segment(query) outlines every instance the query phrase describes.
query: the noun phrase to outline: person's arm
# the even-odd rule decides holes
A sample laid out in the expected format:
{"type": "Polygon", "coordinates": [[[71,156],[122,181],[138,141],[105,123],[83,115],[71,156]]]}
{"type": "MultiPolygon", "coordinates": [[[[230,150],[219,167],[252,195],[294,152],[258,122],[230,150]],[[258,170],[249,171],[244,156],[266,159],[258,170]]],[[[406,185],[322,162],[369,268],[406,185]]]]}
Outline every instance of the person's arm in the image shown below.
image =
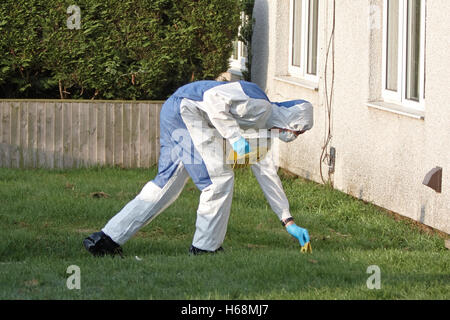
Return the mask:
{"type": "Polygon", "coordinates": [[[212,124],[224,138],[228,140],[232,145],[242,139],[239,126],[236,120],[230,112],[230,108],[233,102],[247,100],[248,98],[243,91],[239,83],[231,83],[212,88],[204,93],[203,100],[200,104],[202,110],[206,112],[212,124]]]}
{"type": "Polygon", "coordinates": [[[277,168],[273,162],[269,154],[260,161],[252,165],[252,170],[272,210],[278,217],[281,222],[283,222],[287,219],[293,217],[290,213],[289,203],[284,191],[282,184],[277,172],[277,168]]]}
{"type": "Polygon", "coordinates": [[[277,168],[273,162],[270,156],[267,156],[259,162],[252,165],[252,170],[264,194],[272,209],[278,217],[288,233],[299,240],[300,245],[303,247],[306,243],[310,242],[309,234],[307,230],[296,225],[294,219],[290,213],[288,200],[286,196],[280,179],[277,172],[277,168]]]}

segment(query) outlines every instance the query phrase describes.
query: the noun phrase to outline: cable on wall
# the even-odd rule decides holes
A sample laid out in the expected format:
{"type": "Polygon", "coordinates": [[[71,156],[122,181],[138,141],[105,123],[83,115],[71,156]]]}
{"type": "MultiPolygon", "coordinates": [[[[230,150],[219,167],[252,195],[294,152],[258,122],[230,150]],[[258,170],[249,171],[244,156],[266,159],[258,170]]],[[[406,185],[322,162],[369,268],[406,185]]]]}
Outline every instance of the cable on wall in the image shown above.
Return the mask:
{"type": "Polygon", "coordinates": [[[325,117],[325,133],[324,144],[322,147],[322,152],[320,158],[320,175],[323,183],[332,185],[333,183],[329,173],[327,179],[325,179],[322,168],[323,163],[328,163],[330,156],[328,148],[332,139],[332,112],[334,93],[335,69],[335,37],[336,15],[336,0],[333,0],[332,32],[331,33],[327,48],[326,58],[324,74],[325,90],[325,96],[326,100],[325,104],[326,108],[325,117]],[[328,85],[328,66],[330,62],[330,53],[331,55],[331,66],[332,70],[331,75],[331,85],[329,89],[328,85]]]}

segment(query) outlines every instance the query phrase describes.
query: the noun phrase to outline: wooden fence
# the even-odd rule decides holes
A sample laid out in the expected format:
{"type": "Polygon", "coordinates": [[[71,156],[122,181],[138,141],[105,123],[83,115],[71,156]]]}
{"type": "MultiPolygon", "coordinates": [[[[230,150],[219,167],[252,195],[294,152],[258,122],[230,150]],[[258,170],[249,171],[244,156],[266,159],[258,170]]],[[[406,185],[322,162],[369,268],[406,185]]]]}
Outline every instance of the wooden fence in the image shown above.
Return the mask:
{"type": "Polygon", "coordinates": [[[120,166],[126,168],[149,167],[157,163],[159,152],[159,113],[163,102],[102,101],[26,100],[0,100],[0,167],[17,168],[76,168],[100,165],[120,166]]]}

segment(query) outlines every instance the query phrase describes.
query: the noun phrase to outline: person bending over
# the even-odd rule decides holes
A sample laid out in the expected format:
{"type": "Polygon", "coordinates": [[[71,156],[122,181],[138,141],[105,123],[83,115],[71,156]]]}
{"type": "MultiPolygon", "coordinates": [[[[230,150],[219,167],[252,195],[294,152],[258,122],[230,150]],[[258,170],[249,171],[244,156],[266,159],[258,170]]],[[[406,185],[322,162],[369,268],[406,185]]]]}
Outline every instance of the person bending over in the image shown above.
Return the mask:
{"type": "MultiPolygon", "coordinates": [[[[227,228],[232,200],[234,181],[234,174],[231,166],[224,161],[223,155],[216,151],[222,149],[224,140],[240,157],[251,152],[249,141],[243,137],[244,130],[279,129],[279,139],[287,143],[293,141],[300,135],[313,127],[313,107],[308,101],[298,100],[276,103],[272,103],[261,89],[254,83],[243,81],[236,82],[198,81],[182,86],[163,104],[160,115],[160,155],[158,165],[158,172],[155,178],[144,186],[141,192],[107,223],[101,231],[92,234],[83,241],[85,248],[95,256],[122,254],[122,247],[136,232],[149,223],[174,202],[182,191],[190,177],[201,192],[196,221],[196,229],[189,252],[193,254],[207,253],[221,251],[227,228]]],[[[301,247],[309,242],[308,231],[296,225],[290,212],[289,205],[274,163],[267,156],[252,165],[252,170],[272,209],[290,234],[299,240],[301,247]]]]}

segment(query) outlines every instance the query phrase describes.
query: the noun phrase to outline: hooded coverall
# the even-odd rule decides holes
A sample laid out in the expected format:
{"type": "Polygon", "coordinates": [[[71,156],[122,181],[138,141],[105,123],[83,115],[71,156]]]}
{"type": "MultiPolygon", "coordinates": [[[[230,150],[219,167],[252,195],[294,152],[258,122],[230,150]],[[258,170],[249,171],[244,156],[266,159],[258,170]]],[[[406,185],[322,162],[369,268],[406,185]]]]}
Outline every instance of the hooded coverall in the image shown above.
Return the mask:
{"type": "MultiPolygon", "coordinates": [[[[299,100],[282,103],[271,103],[265,93],[255,84],[243,81],[237,82],[199,81],[181,87],[164,103],[160,115],[160,152],[157,176],[145,185],[141,192],[107,223],[102,231],[118,244],[122,245],[134,235],[137,231],[150,222],[175,201],[190,177],[201,192],[200,200],[197,212],[196,228],[192,245],[204,251],[215,251],[221,246],[225,238],[232,200],[234,180],[233,169],[223,161],[223,155],[216,150],[223,150],[223,139],[231,145],[242,138],[242,129],[267,129],[278,127],[299,130],[309,130],[312,126],[312,106],[307,101],[299,100]]],[[[252,170],[272,209],[280,220],[291,217],[288,201],[282,187],[275,164],[268,159],[264,159],[252,165],[252,170]]]]}

